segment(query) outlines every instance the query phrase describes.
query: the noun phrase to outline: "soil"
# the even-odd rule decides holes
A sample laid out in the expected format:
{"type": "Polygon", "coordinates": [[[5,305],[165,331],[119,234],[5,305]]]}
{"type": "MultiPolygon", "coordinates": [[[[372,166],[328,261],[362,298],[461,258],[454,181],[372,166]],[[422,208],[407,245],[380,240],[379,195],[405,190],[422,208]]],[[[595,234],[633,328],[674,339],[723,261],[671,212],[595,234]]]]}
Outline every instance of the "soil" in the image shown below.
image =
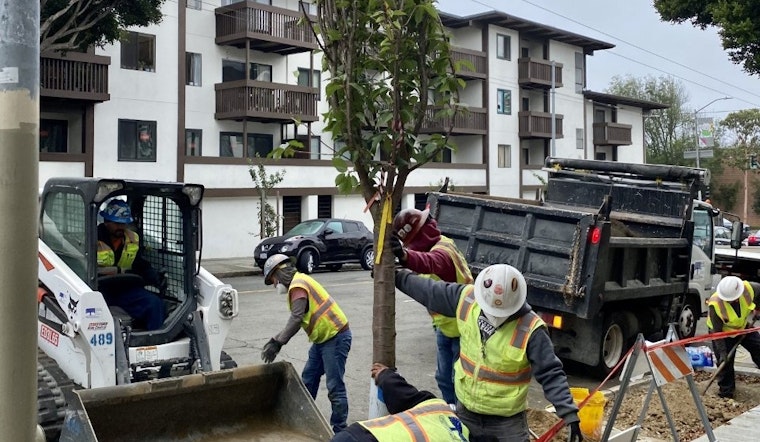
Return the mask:
{"type": "MultiPolygon", "coordinates": [[[[717,385],[714,381],[710,388],[701,398],[713,428],[720,426],[737,416],[760,404],[760,377],[741,375],[736,375],[736,391],[733,399],[721,398],[717,396],[717,385]]],[[[666,402],[681,441],[692,441],[705,433],[686,380],[682,379],[662,386],[666,402]]],[[[649,381],[630,387],[624,397],[621,407],[613,425],[617,429],[626,429],[636,424],[650,385],[649,381]]],[[[656,389],[651,397],[640,435],[659,440],[673,440],[668,422],[662,408],[656,389]]],[[[542,410],[529,410],[528,419],[530,429],[539,436],[545,433],[558,419],[555,414],[542,410]]],[[[694,377],[700,395],[711,376],[710,372],[696,371],[694,377]]],[[[605,420],[609,419],[609,413],[615,400],[614,396],[608,396],[605,411],[605,420]]],[[[554,441],[567,441],[567,432],[555,436],[554,441]]],[[[585,441],[594,442],[595,438],[584,436],[585,441]]]]}

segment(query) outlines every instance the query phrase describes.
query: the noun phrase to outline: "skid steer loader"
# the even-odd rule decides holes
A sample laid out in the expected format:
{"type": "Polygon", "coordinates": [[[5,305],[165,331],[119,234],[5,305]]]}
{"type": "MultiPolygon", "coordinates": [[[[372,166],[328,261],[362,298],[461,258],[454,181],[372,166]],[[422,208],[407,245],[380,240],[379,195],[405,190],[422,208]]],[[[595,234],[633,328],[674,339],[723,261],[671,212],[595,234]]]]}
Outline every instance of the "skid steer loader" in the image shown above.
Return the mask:
{"type": "Polygon", "coordinates": [[[200,205],[204,190],[203,186],[191,184],[90,178],[53,178],[46,183],[40,197],[38,268],[39,272],[38,305],[38,373],[39,421],[49,439],[56,439],[61,429],[66,405],[74,397],[72,389],[94,389],[235,367],[235,363],[221,350],[233,319],[238,315],[238,293],[229,285],[223,283],[200,266],[202,238],[200,205]],[[156,271],[162,272],[167,282],[162,288],[144,286],[162,299],[167,313],[161,329],[147,331],[122,309],[107,305],[99,289],[145,283],[140,276],[130,273],[103,276],[99,271],[97,259],[99,212],[114,197],[129,204],[134,221],[129,228],[138,234],[142,255],[156,271]]]}

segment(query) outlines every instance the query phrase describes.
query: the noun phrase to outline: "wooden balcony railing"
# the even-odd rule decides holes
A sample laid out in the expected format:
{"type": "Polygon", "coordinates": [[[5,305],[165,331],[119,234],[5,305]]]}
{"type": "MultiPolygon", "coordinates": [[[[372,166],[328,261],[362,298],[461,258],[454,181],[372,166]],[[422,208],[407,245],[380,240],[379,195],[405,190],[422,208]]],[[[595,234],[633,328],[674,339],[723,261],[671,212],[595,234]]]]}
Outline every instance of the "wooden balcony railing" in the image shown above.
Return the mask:
{"type": "Polygon", "coordinates": [[[292,10],[262,4],[249,0],[221,7],[216,9],[216,43],[220,45],[230,45],[244,48],[247,40],[251,49],[285,55],[289,54],[314,50],[318,49],[317,40],[308,23],[302,22],[303,15],[300,11],[292,10]]]}
{"type": "Polygon", "coordinates": [[[110,63],[110,57],[86,53],[68,52],[65,57],[57,53],[42,54],[40,61],[40,96],[48,97],[97,102],[109,101],[110,97],[108,83],[108,71],[110,63]]]}
{"type": "Polygon", "coordinates": [[[215,84],[216,96],[216,103],[215,118],[219,120],[230,119],[247,119],[252,121],[271,122],[278,122],[298,120],[306,122],[318,121],[317,108],[319,89],[301,86],[248,80],[240,80],[215,84]]]}
{"type": "MultiPolygon", "coordinates": [[[[552,87],[552,80],[551,76],[552,70],[552,62],[546,60],[530,58],[518,58],[518,81],[520,85],[524,85],[547,88],[552,87]]],[[[562,87],[562,63],[555,63],[555,87],[562,87]]]]}
{"type": "Polygon", "coordinates": [[[593,145],[632,145],[632,140],[631,136],[632,126],[627,124],[614,123],[610,122],[603,123],[593,123],[593,145]]]}
{"type": "MultiPolygon", "coordinates": [[[[461,108],[454,114],[452,134],[469,134],[484,135],[487,131],[487,108],[468,108],[461,108]]],[[[439,106],[427,107],[425,118],[421,132],[426,133],[443,133],[447,131],[451,123],[450,118],[438,115],[443,108],[439,106]]]]}
{"type": "Polygon", "coordinates": [[[487,76],[487,57],[485,52],[472,50],[458,47],[452,47],[451,50],[452,59],[455,63],[459,61],[468,61],[473,66],[463,66],[455,73],[461,77],[476,78],[480,78],[485,79],[487,76]]]}
{"type": "MultiPolygon", "coordinates": [[[[518,113],[519,121],[519,129],[518,136],[522,138],[552,138],[551,122],[552,118],[551,113],[527,111],[522,111],[518,113]]],[[[555,138],[563,138],[563,115],[555,114],[555,138]]]]}

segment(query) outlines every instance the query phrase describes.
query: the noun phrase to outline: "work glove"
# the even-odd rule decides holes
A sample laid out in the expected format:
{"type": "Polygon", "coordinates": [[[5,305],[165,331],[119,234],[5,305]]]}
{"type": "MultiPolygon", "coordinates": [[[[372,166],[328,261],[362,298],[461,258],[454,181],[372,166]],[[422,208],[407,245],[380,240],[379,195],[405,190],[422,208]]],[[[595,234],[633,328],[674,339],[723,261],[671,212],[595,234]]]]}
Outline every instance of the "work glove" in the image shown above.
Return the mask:
{"type": "Polygon", "coordinates": [[[406,262],[407,254],[406,249],[403,244],[403,243],[394,231],[390,239],[390,244],[392,253],[396,256],[401,264],[403,264],[406,262]]]}
{"type": "Polygon", "coordinates": [[[273,362],[275,358],[279,352],[282,346],[282,344],[273,338],[271,338],[264,347],[262,351],[261,356],[262,360],[267,364],[273,362]]]}
{"type": "Polygon", "coordinates": [[[583,442],[583,437],[580,429],[580,425],[579,421],[569,423],[568,427],[569,431],[569,435],[568,442],[583,442]]]}

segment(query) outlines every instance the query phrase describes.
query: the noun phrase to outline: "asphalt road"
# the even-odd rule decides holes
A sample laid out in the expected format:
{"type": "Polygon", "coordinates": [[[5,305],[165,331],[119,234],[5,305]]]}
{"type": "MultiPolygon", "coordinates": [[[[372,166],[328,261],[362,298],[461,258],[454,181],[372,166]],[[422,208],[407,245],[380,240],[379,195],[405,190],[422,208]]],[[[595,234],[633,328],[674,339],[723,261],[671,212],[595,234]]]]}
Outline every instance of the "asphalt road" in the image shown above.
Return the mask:
{"type": "MultiPolygon", "coordinates": [[[[367,418],[372,352],[372,312],[373,286],[368,271],[347,269],[339,272],[318,272],[312,275],[321,283],[338,303],[348,317],[353,336],[352,347],[348,358],[345,377],[349,399],[349,423],[367,418]]],[[[289,314],[285,298],[277,295],[271,286],[265,286],[261,276],[229,278],[225,280],[239,291],[240,312],[226,341],[225,349],[239,365],[261,364],[260,352],[264,344],[284,326],[289,314]]],[[[415,386],[439,394],[434,377],[436,362],[436,342],[429,315],[421,305],[397,291],[396,298],[396,343],[397,365],[400,373],[415,386]]],[[[282,349],[277,359],[291,362],[299,374],[306,361],[309,344],[305,333],[301,331],[282,349]]],[[[586,376],[587,367],[568,367],[570,386],[595,388],[599,380],[586,376]]],[[[529,406],[536,408],[542,408],[549,404],[544,398],[540,385],[533,381],[529,395],[529,406]]],[[[323,381],[316,403],[320,410],[329,419],[330,407],[323,381]]]]}

